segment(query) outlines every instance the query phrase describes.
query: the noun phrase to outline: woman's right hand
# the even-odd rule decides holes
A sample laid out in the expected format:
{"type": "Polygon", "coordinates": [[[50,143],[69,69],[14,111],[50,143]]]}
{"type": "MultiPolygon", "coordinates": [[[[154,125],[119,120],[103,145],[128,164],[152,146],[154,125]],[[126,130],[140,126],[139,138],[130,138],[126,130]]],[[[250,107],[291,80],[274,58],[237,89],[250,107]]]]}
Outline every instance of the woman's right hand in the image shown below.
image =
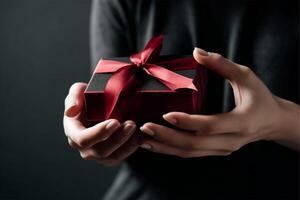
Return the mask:
{"type": "Polygon", "coordinates": [[[137,139],[134,135],[136,124],[132,121],[127,121],[121,124],[116,119],[112,119],[101,122],[93,126],[89,127],[83,106],[84,103],[83,94],[87,86],[85,83],[74,83],[71,87],[65,101],[65,109],[63,121],[65,134],[67,135],[69,145],[79,151],[82,158],[86,160],[94,160],[102,164],[110,166],[118,164],[138,149],[137,139]]]}

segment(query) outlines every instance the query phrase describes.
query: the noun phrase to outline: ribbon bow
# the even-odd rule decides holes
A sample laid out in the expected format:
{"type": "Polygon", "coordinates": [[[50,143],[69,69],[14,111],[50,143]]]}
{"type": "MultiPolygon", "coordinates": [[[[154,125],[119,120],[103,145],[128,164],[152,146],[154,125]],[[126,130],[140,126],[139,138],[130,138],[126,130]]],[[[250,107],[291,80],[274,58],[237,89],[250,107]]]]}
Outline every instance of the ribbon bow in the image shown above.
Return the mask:
{"type": "Polygon", "coordinates": [[[181,58],[159,62],[155,62],[159,56],[162,47],[163,37],[161,34],[160,36],[154,37],[150,40],[142,51],[136,54],[130,56],[130,60],[132,63],[110,60],[100,60],[96,67],[95,73],[113,73],[109,79],[107,83],[104,91],[105,101],[105,109],[106,107],[105,119],[109,119],[116,105],[120,95],[122,91],[131,86],[136,80],[136,76],[138,71],[142,69],[146,73],[151,76],[155,78],[171,90],[175,90],[181,88],[186,88],[198,91],[193,83],[193,79],[185,77],[176,73],[170,70],[180,70],[195,69],[198,64],[193,58],[181,58]]]}

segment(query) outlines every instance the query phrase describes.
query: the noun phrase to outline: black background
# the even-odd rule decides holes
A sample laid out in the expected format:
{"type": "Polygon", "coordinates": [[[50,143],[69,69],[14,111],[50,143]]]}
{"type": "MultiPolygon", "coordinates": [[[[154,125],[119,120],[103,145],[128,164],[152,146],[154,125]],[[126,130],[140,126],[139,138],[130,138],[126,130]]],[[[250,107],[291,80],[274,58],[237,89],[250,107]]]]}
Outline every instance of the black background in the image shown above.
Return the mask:
{"type": "Polygon", "coordinates": [[[90,1],[84,0],[28,0],[24,1],[12,0],[0,0],[0,7],[0,132],[0,199],[100,199],[104,192],[110,184],[117,169],[103,167],[91,161],[84,161],[80,158],[79,153],[69,147],[63,131],[62,122],[62,117],[64,106],[64,99],[72,82],[81,81],[87,82],[90,74],[89,35],[89,21],[90,1]]]}

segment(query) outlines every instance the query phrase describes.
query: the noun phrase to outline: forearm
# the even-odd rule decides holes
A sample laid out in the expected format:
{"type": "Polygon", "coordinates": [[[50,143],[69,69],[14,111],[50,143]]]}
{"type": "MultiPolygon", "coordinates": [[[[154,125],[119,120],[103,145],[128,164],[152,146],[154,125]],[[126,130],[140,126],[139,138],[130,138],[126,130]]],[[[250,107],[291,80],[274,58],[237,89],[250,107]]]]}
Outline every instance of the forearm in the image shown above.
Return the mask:
{"type": "Polygon", "coordinates": [[[282,111],[282,115],[278,117],[281,119],[278,124],[279,126],[278,131],[273,135],[275,136],[273,140],[274,141],[289,148],[300,151],[300,106],[290,101],[285,100],[277,97],[277,100],[280,107],[282,111]]]}

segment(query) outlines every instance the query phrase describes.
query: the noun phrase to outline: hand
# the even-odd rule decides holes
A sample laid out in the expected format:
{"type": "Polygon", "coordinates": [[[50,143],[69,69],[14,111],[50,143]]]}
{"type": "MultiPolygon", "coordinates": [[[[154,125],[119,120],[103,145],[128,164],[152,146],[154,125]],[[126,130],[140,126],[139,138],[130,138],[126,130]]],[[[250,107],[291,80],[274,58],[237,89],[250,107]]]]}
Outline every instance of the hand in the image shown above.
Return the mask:
{"type": "Polygon", "coordinates": [[[140,129],[146,134],[151,136],[150,139],[146,139],[142,142],[141,147],[149,150],[155,152],[183,157],[196,157],[216,155],[228,155],[249,143],[260,140],[273,140],[293,148],[297,149],[299,144],[299,106],[274,96],[257,76],[247,67],[232,62],[215,53],[208,53],[203,50],[196,48],[193,54],[195,59],[201,64],[228,79],[233,89],[236,107],[231,112],[214,115],[190,115],[185,113],[173,112],[164,115],[163,118],[170,123],[182,129],[186,129],[190,131],[180,131],[157,124],[151,123],[144,124],[140,129]]]}
{"type": "Polygon", "coordinates": [[[88,128],[86,127],[89,126],[85,117],[85,112],[83,108],[83,94],[86,87],[86,83],[74,83],[71,87],[68,95],[65,100],[65,109],[63,123],[64,121],[64,129],[70,146],[78,150],[79,150],[81,157],[86,160],[94,160],[102,164],[111,166],[119,163],[133,153],[138,147],[136,139],[133,134],[134,134],[136,126],[133,121],[127,121],[121,124],[115,119],[106,120],[88,128]]]}

